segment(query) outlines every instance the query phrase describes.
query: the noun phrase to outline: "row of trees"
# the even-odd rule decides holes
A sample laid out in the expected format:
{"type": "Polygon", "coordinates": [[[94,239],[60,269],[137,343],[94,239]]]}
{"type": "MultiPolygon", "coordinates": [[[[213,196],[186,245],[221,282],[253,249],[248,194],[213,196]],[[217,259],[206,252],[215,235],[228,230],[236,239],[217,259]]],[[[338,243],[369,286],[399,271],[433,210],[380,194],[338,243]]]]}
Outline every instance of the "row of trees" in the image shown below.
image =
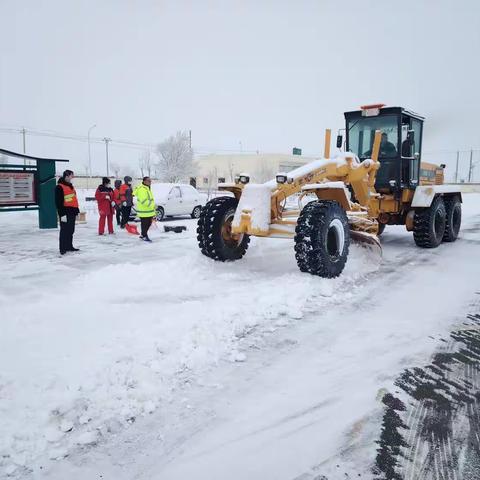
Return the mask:
{"type": "Polygon", "coordinates": [[[118,178],[121,176],[129,175],[133,177],[140,175],[141,177],[148,176],[159,179],[164,182],[169,182],[174,183],[187,180],[193,173],[193,151],[190,144],[190,138],[188,132],[179,130],[176,134],[171,136],[164,141],[158,144],[154,151],[146,150],[139,155],[138,162],[138,170],[130,166],[125,167],[115,163],[111,163],[110,167],[113,174],[118,178]]]}

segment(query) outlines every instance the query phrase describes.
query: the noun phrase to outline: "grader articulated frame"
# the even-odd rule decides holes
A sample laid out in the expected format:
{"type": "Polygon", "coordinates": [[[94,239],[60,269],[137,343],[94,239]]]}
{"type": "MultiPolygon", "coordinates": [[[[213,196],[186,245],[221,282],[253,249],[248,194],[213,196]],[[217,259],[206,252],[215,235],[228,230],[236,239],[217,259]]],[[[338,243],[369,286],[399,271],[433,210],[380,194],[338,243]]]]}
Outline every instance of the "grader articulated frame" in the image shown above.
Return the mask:
{"type": "Polygon", "coordinates": [[[234,197],[218,197],[209,202],[202,212],[197,229],[199,245],[205,255],[220,261],[239,259],[246,253],[250,236],[294,238],[297,263],[302,271],[326,277],[337,277],[343,269],[348,255],[350,238],[381,247],[377,237],[379,197],[374,188],[376,173],[380,166],[378,159],[382,132],[376,131],[371,157],[361,162],[355,155],[349,152],[337,154],[336,158],[330,158],[331,130],[326,130],[324,158],[302,166],[286,174],[278,174],[276,179],[259,185],[249,184],[249,176],[241,175],[236,183],[219,185],[220,190],[232,192],[234,197]],[[285,205],[287,198],[300,193],[299,204],[302,197],[314,193],[319,201],[309,203],[301,210],[286,210],[285,205]]]}

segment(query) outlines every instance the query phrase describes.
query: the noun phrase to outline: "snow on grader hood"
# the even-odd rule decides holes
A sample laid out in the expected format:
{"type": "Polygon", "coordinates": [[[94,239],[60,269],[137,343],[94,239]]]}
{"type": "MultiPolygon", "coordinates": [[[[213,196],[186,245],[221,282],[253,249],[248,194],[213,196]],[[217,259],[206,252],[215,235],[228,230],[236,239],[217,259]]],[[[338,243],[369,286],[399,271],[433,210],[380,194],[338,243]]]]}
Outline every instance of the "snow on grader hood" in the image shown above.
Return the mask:
{"type": "Polygon", "coordinates": [[[379,236],[387,224],[404,224],[409,231],[413,230],[415,242],[421,247],[432,248],[444,241],[454,241],[458,235],[461,215],[461,193],[456,189],[434,184],[428,192],[433,192],[430,205],[423,201],[420,207],[411,207],[415,189],[407,189],[399,193],[377,192],[375,188],[376,175],[381,166],[379,159],[383,131],[376,129],[369,158],[360,161],[355,153],[338,151],[334,156],[330,155],[331,131],[326,130],[324,158],[309,163],[287,173],[278,173],[275,179],[262,184],[251,184],[247,174],[241,174],[235,183],[220,184],[218,189],[232,192],[233,196],[218,197],[211,200],[202,211],[197,228],[199,246],[203,254],[217,261],[239,260],[246,252],[251,236],[293,238],[295,243],[295,257],[301,271],[331,279],[341,274],[346,263],[351,239],[374,248],[381,254],[379,236]],[[299,209],[286,209],[286,199],[298,195],[299,209]],[[306,195],[314,199],[301,208],[302,200],[306,195]]]}

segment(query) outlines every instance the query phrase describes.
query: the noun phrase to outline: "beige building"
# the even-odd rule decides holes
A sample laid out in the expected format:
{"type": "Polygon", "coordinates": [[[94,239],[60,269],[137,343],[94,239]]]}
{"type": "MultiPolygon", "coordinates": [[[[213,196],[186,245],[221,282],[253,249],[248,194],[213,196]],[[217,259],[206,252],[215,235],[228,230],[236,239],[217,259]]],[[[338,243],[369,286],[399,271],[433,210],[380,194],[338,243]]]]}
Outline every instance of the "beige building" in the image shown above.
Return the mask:
{"type": "Polygon", "coordinates": [[[299,155],[279,154],[209,154],[211,155],[197,156],[195,160],[196,176],[191,179],[191,183],[200,189],[215,189],[218,183],[229,182],[234,181],[235,176],[242,173],[248,173],[252,182],[260,183],[273,179],[278,172],[288,172],[315,159],[299,155]]]}

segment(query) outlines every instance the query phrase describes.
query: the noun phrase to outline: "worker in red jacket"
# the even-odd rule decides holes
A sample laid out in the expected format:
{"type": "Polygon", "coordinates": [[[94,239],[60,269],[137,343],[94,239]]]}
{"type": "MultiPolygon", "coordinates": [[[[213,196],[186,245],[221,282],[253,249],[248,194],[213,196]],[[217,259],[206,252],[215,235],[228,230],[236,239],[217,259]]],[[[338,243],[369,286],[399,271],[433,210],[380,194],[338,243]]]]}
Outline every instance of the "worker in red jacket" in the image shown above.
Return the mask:
{"type": "Polygon", "coordinates": [[[124,176],[124,183],[120,187],[120,199],[122,207],[122,213],[121,228],[125,228],[125,226],[129,221],[133,203],[132,177],[128,176],[124,176]]]}
{"type": "Polygon", "coordinates": [[[110,186],[110,179],[106,177],[103,177],[102,184],[98,186],[95,195],[98,204],[99,218],[99,227],[98,231],[99,235],[103,235],[105,228],[105,221],[107,221],[109,234],[113,234],[113,217],[115,202],[113,198],[113,190],[110,186]]]}
{"type": "Polygon", "coordinates": [[[121,226],[122,208],[122,203],[120,191],[120,188],[122,184],[121,180],[115,180],[114,185],[113,195],[113,199],[115,203],[115,205],[114,210],[115,208],[117,226],[121,226]]]}

